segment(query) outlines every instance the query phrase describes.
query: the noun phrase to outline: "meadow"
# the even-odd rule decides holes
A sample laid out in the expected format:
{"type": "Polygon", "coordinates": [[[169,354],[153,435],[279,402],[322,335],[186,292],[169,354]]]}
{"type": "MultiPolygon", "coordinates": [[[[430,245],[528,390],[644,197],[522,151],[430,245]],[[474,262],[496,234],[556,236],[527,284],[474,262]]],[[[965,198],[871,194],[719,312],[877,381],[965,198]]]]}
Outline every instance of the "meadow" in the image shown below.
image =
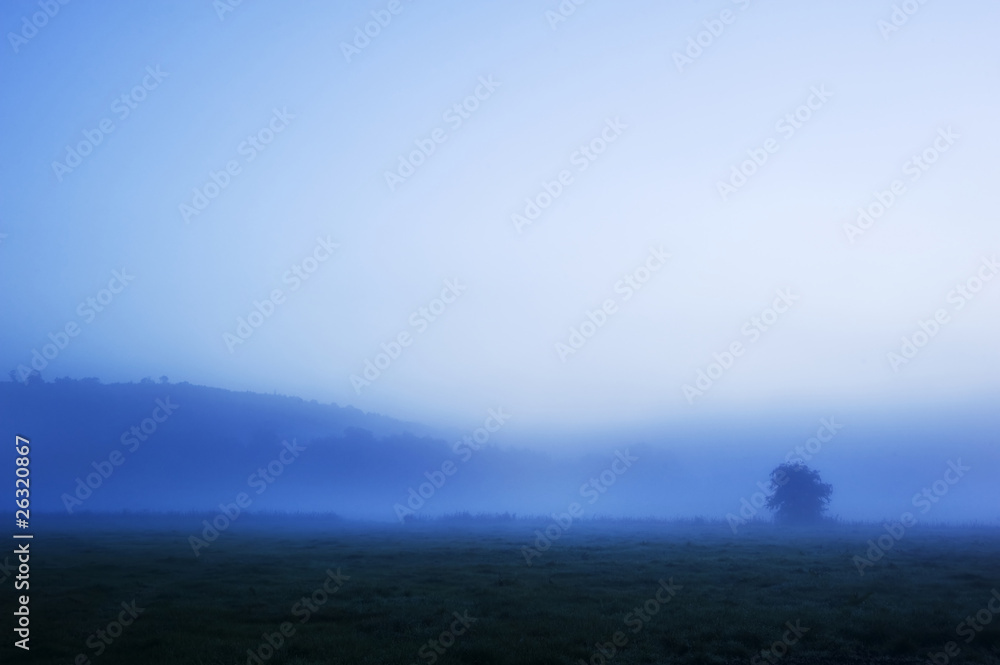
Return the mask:
{"type": "MultiPolygon", "coordinates": [[[[269,663],[434,664],[769,663],[1000,663],[1000,581],[1000,529],[917,525],[907,530],[878,560],[859,568],[857,562],[886,531],[881,524],[853,524],[794,531],[767,524],[748,524],[735,536],[726,522],[580,521],[557,531],[547,519],[447,519],[383,525],[354,523],[329,517],[243,516],[195,557],[188,537],[199,533],[204,515],[39,518],[31,559],[31,652],[13,649],[8,628],[0,661],[63,664],[269,663]],[[535,543],[547,526],[558,537],[535,543]]],[[[9,622],[14,609],[10,578],[4,581],[3,612],[9,622]]]]}

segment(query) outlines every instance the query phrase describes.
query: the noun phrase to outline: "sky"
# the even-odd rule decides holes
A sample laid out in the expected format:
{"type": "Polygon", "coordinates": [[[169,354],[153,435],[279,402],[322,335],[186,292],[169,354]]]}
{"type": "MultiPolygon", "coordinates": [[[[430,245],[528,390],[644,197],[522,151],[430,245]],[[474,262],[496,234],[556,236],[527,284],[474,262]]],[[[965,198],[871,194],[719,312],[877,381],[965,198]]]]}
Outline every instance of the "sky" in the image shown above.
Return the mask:
{"type": "Polygon", "coordinates": [[[793,444],[831,412],[901,413],[960,407],[987,415],[1000,394],[1000,278],[995,196],[1000,148],[996,3],[976,0],[945,3],[700,1],[682,2],[256,2],[194,1],[129,5],[44,1],[3,3],[0,84],[4,90],[0,204],[1,364],[5,371],[41,366],[42,376],[134,381],[149,376],[231,389],[295,395],[435,425],[475,428],[490,408],[506,408],[521,433],[732,419],[749,412],[806,414],[789,426],[793,444]]]}

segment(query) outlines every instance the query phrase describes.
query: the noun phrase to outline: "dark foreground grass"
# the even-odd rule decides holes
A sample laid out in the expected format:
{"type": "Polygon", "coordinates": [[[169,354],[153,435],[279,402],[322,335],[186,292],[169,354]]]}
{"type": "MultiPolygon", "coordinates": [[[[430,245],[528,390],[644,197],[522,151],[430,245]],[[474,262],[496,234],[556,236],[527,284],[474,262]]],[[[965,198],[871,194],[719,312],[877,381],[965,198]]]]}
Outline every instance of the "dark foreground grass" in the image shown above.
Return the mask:
{"type": "Polygon", "coordinates": [[[851,559],[868,551],[868,541],[884,533],[880,525],[841,526],[828,531],[791,533],[761,525],[734,536],[726,524],[577,522],[527,567],[520,547],[531,546],[544,522],[448,523],[366,526],[334,521],[302,519],[291,525],[244,516],[196,558],[187,537],[199,530],[201,518],[138,518],[122,524],[92,520],[82,529],[54,523],[31,544],[31,654],[12,648],[11,579],[3,583],[4,644],[0,648],[0,662],[130,664],[188,663],[213,664],[255,663],[246,650],[269,654],[263,635],[279,633],[285,621],[295,630],[265,662],[293,664],[338,663],[512,664],[629,663],[747,663],[788,633],[787,623],[809,629],[794,643],[768,658],[781,663],[922,663],[954,641],[962,653],[937,662],[1000,663],[1000,615],[968,642],[955,630],[967,616],[984,618],[994,589],[1000,589],[1000,537],[995,529],[913,528],[862,576],[851,559]],[[450,629],[456,612],[476,619],[443,654],[421,647],[450,629]],[[98,654],[98,629],[113,636],[123,603],[134,601],[143,612],[98,654]],[[330,569],[347,578],[315,612],[297,603],[322,588],[330,569]],[[595,657],[596,645],[612,642],[617,631],[626,642],[611,658],[595,657]],[[673,596],[662,590],[656,614],[638,616],[635,609],[656,608],[661,581],[674,584],[673,596]]]}

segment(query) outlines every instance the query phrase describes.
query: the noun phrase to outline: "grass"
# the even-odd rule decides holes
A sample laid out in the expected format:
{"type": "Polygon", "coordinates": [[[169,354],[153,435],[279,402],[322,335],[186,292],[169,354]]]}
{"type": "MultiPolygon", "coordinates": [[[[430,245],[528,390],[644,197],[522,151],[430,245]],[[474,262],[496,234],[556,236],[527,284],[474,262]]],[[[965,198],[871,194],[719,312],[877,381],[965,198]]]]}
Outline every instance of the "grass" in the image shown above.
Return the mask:
{"type": "MultiPolygon", "coordinates": [[[[1000,663],[1000,616],[968,643],[956,633],[957,624],[987,607],[993,589],[1000,589],[1000,533],[992,528],[914,527],[861,577],[851,558],[868,550],[868,541],[884,533],[880,525],[842,525],[825,530],[788,532],[768,525],[753,525],[736,536],[722,523],[593,520],[575,523],[527,566],[522,551],[549,522],[516,519],[419,521],[403,525],[364,525],[326,519],[243,516],[196,559],[187,538],[200,530],[202,516],[140,517],[54,521],[33,541],[31,567],[32,650],[28,659],[7,640],[0,647],[0,662],[71,663],[82,653],[93,663],[168,663],[231,664],[248,662],[247,649],[255,650],[286,621],[296,630],[266,662],[302,665],[323,663],[536,664],[599,663],[594,644],[610,642],[617,630],[628,640],[607,663],[746,663],[787,633],[786,621],[809,629],[776,663],[922,663],[952,640],[962,649],[955,662],[1000,663]],[[144,611],[100,656],[87,643],[98,629],[106,629],[133,598],[144,611]],[[329,568],[350,578],[314,612],[292,614],[297,603],[322,587],[329,568]],[[477,619],[442,655],[422,647],[449,629],[456,611],[477,619]],[[681,587],[646,621],[633,612],[655,598],[662,579],[681,587]]],[[[3,595],[4,617],[14,610],[10,592],[3,595]]]]}

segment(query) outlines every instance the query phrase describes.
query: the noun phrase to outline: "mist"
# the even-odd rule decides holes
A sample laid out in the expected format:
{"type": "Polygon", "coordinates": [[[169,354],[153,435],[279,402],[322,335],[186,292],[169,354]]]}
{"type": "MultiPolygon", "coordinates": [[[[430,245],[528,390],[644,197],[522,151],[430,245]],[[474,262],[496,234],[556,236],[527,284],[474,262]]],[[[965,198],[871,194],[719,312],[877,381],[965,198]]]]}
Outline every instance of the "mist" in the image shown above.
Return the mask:
{"type": "MultiPolygon", "coordinates": [[[[17,371],[124,382],[159,376],[235,390],[294,395],[444,427],[472,421],[487,407],[502,404],[527,428],[608,427],[753,408],[769,412],[790,401],[823,411],[830,403],[851,402],[868,410],[996,398],[997,225],[993,222],[991,192],[997,147],[992,61],[975,50],[997,9],[992,3],[962,1],[935,15],[921,13],[897,32],[880,27],[886,9],[857,1],[790,9],[760,3],[583,5],[567,17],[531,3],[421,6],[406,2],[362,49],[358,31],[386,9],[377,6],[163,5],[130,9],[68,4],[28,41],[12,43],[0,80],[8,90],[33,90],[31,104],[9,104],[3,212],[4,311],[19,324],[0,330],[4,366],[17,371]],[[687,44],[724,12],[733,22],[705,48],[687,44]],[[933,31],[938,47],[927,48],[921,31],[933,31]]],[[[5,10],[12,24],[22,17],[16,2],[5,10]]]]}
{"type": "Polygon", "coordinates": [[[1000,226],[996,222],[999,4],[982,0],[807,3],[541,0],[498,3],[395,0],[261,2],[214,0],[122,4],[13,0],[2,4],[0,216],[0,426],[13,493],[12,552],[0,558],[0,610],[16,638],[0,650],[39,663],[295,662],[512,663],[885,663],[1000,662],[996,561],[1000,550],[1000,315],[1000,226]]]}

